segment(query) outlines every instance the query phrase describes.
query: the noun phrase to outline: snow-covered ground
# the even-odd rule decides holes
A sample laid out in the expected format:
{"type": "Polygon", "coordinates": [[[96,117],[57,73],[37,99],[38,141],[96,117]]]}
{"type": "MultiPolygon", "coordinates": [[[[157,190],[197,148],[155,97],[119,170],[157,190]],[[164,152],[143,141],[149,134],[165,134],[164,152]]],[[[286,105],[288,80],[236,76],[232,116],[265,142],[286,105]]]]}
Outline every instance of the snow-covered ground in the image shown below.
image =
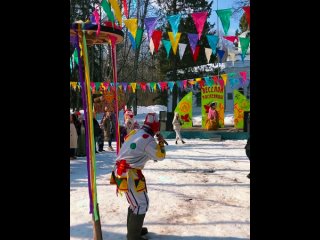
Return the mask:
{"type": "MultiPolygon", "coordinates": [[[[202,139],[186,139],[186,145],[175,144],[173,140],[168,140],[169,146],[166,146],[167,155],[165,160],[156,162],[148,161],[143,172],[146,178],[150,203],[150,208],[146,215],[144,224],[149,230],[149,239],[178,240],[182,239],[193,240],[237,240],[250,239],[250,181],[246,176],[250,170],[250,163],[245,154],[245,140],[229,140],[218,142],[202,139]]],[[[103,239],[112,240],[126,240],[126,228],[127,204],[125,196],[116,196],[115,186],[109,184],[110,173],[114,163],[116,152],[107,152],[96,154],[97,168],[97,189],[103,239]]],[[[87,182],[86,158],[82,157],[70,162],[70,240],[85,240],[93,239],[93,233],[91,221],[92,217],[89,213],[89,200],[87,182]]]]}

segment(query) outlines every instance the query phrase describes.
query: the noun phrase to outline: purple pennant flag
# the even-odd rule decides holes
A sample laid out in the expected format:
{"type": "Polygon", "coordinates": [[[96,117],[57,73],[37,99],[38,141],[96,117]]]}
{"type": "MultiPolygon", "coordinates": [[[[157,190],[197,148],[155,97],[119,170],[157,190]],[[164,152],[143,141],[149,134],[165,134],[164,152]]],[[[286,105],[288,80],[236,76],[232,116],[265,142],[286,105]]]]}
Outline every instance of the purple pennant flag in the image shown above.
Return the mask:
{"type": "Polygon", "coordinates": [[[189,42],[193,53],[194,54],[196,46],[198,42],[198,34],[194,34],[188,33],[189,42]]]}
{"type": "Polygon", "coordinates": [[[178,81],[176,82],[179,89],[181,90],[183,88],[183,84],[182,81],[178,81]]]}
{"type": "Polygon", "coordinates": [[[157,21],[157,17],[148,17],[150,18],[145,18],[145,24],[148,35],[148,36],[149,41],[151,37],[156,25],[157,21]]]}
{"type": "Polygon", "coordinates": [[[124,82],[123,81],[122,86],[123,88],[126,93],[128,83],[124,82]]]}

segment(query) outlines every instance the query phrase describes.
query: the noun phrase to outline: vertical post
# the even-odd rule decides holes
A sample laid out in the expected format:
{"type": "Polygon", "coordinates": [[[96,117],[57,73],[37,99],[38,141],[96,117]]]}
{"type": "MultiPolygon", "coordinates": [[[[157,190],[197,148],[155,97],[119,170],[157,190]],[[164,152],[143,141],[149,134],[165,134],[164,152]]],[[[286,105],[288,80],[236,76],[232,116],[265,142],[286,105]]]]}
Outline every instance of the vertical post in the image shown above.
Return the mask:
{"type": "Polygon", "coordinates": [[[95,221],[94,219],[94,215],[92,215],[93,227],[94,225],[93,230],[93,234],[94,240],[103,240],[101,228],[100,216],[99,211],[99,207],[98,202],[96,208],[97,208],[98,220],[95,221]]]}
{"type": "Polygon", "coordinates": [[[118,107],[118,103],[117,84],[117,71],[116,50],[116,46],[115,41],[116,41],[115,37],[110,36],[111,44],[111,50],[112,56],[111,54],[112,59],[113,73],[114,82],[115,90],[115,107],[116,125],[115,127],[116,131],[116,151],[117,155],[118,155],[120,147],[120,141],[119,137],[120,137],[119,131],[118,120],[118,114],[119,112],[118,107]]]}

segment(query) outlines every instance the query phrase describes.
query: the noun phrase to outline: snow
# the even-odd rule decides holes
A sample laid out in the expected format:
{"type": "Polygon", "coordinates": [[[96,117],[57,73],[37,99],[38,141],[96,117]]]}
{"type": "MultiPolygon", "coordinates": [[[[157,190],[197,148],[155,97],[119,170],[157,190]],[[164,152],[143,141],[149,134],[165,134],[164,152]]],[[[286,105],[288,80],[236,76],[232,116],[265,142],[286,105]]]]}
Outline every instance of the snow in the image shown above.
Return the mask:
{"type": "MultiPolygon", "coordinates": [[[[164,161],[148,161],[143,171],[146,178],[150,203],[150,208],[146,215],[144,224],[149,230],[148,239],[162,239],[169,240],[186,239],[190,240],[219,239],[239,240],[250,239],[250,181],[246,176],[250,171],[250,162],[246,156],[244,148],[247,140],[230,140],[215,142],[208,139],[185,139],[186,144],[182,145],[180,141],[177,146],[174,140],[166,140],[169,144],[166,148],[167,155],[164,161]]],[[[96,170],[98,199],[103,239],[120,240],[126,240],[126,219],[128,206],[125,196],[116,196],[116,187],[109,184],[110,174],[114,164],[116,156],[115,152],[107,151],[96,155],[96,170]]],[[[70,161],[70,240],[86,240],[93,239],[92,216],[89,212],[89,203],[86,157],[80,157],[70,161]]],[[[138,107],[138,114],[135,118],[139,123],[143,121],[147,112],[167,111],[164,106],[138,107]]],[[[201,115],[199,109],[193,109],[196,114],[193,121],[198,121],[201,115]]],[[[225,120],[233,121],[233,114],[226,114],[225,120]]],[[[123,114],[119,114],[120,124],[123,120],[123,114]]],[[[115,141],[112,148],[116,148],[115,141]]],[[[105,141],[105,151],[107,145],[105,141]]]]}

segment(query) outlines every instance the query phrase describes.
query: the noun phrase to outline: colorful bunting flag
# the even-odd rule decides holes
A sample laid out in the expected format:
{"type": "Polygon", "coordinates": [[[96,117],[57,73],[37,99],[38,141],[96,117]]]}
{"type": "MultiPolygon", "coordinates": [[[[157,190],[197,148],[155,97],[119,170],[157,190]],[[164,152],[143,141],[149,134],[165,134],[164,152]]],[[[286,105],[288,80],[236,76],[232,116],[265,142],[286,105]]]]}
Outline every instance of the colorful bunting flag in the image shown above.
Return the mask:
{"type": "Polygon", "coordinates": [[[193,13],[191,14],[197,30],[198,34],[198,40],[200,40],[202,33],[204,25],[205,21],[206,23],[207,17],[207,13],[208,15],[207,11],[203,12],[193,13]]]}
{"type": "Polygon", "coordinates": [[[173,32],[168,32],[168,35],[170,40],[174,55],[176,55],[176,53],[177,49],[181,34],[180,32],[177,33],[175,38],[174,39],[173,32]]]}
{"type": "Polygon", "coordinates": [[[216,12],[218,16],[219,17],[222,24],[223,29],[226,36],[228,33],[228,31],[230,27],[230,18],[232,14],[232,12],[231,8],[227,9],[216,10],[216,12]]]}

